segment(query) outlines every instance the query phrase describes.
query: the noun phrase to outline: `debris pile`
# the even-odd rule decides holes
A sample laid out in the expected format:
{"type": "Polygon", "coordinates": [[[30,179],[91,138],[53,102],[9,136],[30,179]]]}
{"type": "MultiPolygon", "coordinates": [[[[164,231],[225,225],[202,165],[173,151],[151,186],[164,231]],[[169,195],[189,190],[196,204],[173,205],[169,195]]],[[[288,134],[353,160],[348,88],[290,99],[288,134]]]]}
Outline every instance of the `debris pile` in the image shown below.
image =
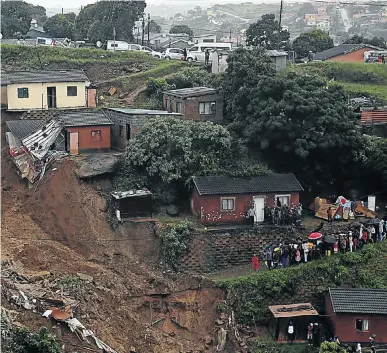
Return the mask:
{"type": "Polygon", "coordinates": [[[332,213],[332,218],[335,220],[353,220],[357,217],[364,217],[373,219],[377,217],[377,213],[363,205],[365,204],[361,201],[353,201],[349,200],[342,196],[339,196],[335,203],[329,203],[327,199],[323,198],[316,197],[314,201],[309,208],[315,212],[315,216],[324,220],[328,220],[328,209],[330,209],[332,213]]]}
{"type": "MultiPolygon", "coordinates": [[[[71,276],[50,281],[48,277],[52,275],[45,271],[29,277],[18,273],[20,267],[14,265],[6,261],[2,261],[2,293],[6,300],[14,306],[19,309],[31,310],[35,313],[41,313],[42,317],[51,318],[57,322],[62,322],[66,323],[71,331],[75,333],[80,340],[85,342],[91,345],[90,339],[92,339],[98,348],[107,352],[118,353],[102,341],[90,330],[85,327],[76,317],[79,310],[79,301],[75,298],[80,295],[83,281],[86,289],[87,284],[94,280],[92,277],[78,272],[76,276],[71,276]]],[[[11,322],[10,318],[2,308],[1,318],[3,327],[7,328],[11,322]]],[[[7,332],[5,331],[1,333],[6,336],[7,332]]]]}

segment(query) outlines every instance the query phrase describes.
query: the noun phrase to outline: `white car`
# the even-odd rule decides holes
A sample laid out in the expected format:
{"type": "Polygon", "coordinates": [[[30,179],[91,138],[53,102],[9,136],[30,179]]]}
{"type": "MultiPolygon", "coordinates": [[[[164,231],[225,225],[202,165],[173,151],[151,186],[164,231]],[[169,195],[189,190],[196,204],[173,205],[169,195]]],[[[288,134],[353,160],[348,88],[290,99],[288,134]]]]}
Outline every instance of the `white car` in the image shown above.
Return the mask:
{"type": "Polygon", "coordinates": [[[142,49],[141,45],[137,44],[128,44],[128,50],[137,51],[141,51],[142,49]]]}
{"type": "Polygon", "coordinates": [[[141,51],[145,52],[150,55],[152,55],[152,57],[160,59],[162,57],[162,53],[155,51],[149,47],[143,46],[141,47],[141,51]]]}
{"type": "Polygon", "coordinates": [[[183,49],[175,48],[167,48],[163,54],[162,53],[162,58],[168,60],[184,60],[184,51],[183,49]]]}

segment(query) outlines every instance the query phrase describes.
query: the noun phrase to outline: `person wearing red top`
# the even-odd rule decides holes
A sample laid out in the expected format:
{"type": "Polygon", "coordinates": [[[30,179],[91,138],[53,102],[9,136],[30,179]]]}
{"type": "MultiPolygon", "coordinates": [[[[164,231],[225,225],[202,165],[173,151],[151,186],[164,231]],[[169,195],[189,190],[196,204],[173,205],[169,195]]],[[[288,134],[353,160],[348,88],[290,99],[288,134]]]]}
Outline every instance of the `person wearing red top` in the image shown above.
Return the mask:
{"type": "Polygon", "coordinates": [[[260,266],[259,265],[259,260],[256,254],[254,254],[251,261],[252,267],[252,268],[254,271],[258,271],[260,266]]]}

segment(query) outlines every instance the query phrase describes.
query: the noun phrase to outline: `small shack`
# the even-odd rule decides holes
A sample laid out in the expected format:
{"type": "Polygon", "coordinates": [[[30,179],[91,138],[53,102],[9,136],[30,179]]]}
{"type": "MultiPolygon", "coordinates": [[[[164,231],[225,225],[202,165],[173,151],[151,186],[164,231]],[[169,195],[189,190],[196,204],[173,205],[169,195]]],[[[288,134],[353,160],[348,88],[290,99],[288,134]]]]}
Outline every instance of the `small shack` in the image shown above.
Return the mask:
{"type": "Polygon", "coordinates": [[[120,192],[112,192],[113,207],[114,207],[117,219],[121,222],[123,222],[132,218],[145,217],[152,217],[153,204],[152,201],[152,193],[146,189],[140,190],[132,190],[120,192]]]}
{"type": "Polygon", "coordinates": [[[300,304],[280,305],[269,306],[269,309],[273,315],[273,317],[270,321],[269,330],[273,338],[278,341],[287,341],[287,331],[290,321],[294,324],[294,341],[305,341],[307,336],[307,330],[309,323],[316,323],[321,324],[317,321],[319,314],[310,303],[298,303],[300,304]]]}

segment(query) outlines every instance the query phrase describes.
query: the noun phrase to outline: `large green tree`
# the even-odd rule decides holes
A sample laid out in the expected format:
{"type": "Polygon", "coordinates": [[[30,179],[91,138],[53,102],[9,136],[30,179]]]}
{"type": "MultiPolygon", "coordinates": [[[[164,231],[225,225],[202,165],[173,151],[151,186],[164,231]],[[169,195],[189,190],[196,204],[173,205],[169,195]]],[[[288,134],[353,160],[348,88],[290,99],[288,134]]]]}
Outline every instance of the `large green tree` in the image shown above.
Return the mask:
{"type": "Polygon", "coordinates": [[[170,29],[169,33],[174,34],[189,34],[187,35],[191,36],[193,35],[193,31],[186,25],[175,25],[170,29]]]}
{"type": "Polygon", "coordinates": [[[151,33],[161,33],[162,30],[160,25],[158,25],[156,21],[152,20],[150,20],[149,23],[146,24],[145,29],[145,33],[147,33],[148,31],[148,26],[149,28],[149,32],[151,33]]]}
{"type": "Polygon", "coordinates": [[[75,20],[76,16],[75,13],[70,13],[66,14],[58,14],[49,18],[48,19],[44,26],[44,29],[47,34],[53,37],[64,38],[70,38],[70,39],[74,38],[75,30],[75,20]]]}
{"type": "Polygon", "coordinates": [[[271,167],[279,171],[294,171],[306,187],[319,191],[333,185],[339,189],[343,187],[343,182],[351,173],[356,154],[362,148],[362,137],[355,124],[355,116],[347,106],[347,97],[341,87],[334,85],[327,87],[327,83],[317,77],[291,75],[286,77],[259,77],[257,84],[244,92],[240,83],[230,88],[225,97],[229,113],[235,120],[231,127],[240,134],[253,149],[262,154],[271,167]]]}
{"type": "Polygon", "coordinates": [[[293,45],[293,49],[297,54],[298,57],[306,57],[309,51],[315,52],[320,52],[334,47],[333,41],[330,37],[329,34],[321,30],[313,30],[302,34],[294,40],[293,45]]]}
{"type": "Polygon", "coordinates": [[[266,55],[264,49],[260,48],[255,48],[251,50],[239,48],[228,55],[228,67],[223,79],[222,90],[224,94],[226,105],[226,111],[231,117],[239,119],[246,114],[248,114],[247,109],[249,109],[249,103],[251,99],[251,91],[255,89],[260,81],[267,76],[273,77],[276,73],[274,65],[270,58],[266,55]]]}
{"type": "Polygon", "coordinates": [[[279,22],[275,18],[275,14],[267,14],[262,16],[261,20],[260,20],[255,23],[250,25],[246,32],[247,40],[247,45],[263,47],[267,49],[274,49],[287,47],[290,36],[289,31],[281,29],[279,32],[279,22]]]}
{"type": "Polygon", "coordinates": [[[81,10],[75,22],[78,39],[84,39],[89,38],[90,40],[95,42],[96,40],[105,41],[113,38],[113,28],[115,28],[117,40],[133,41],[133,28],[136,20],[138,20],[143,14],[146,5],[144,1],[124,0],[126,1],[100,1],[89,5],[81,10]]]}
{"type": "Polygon", "coordinates": [[[16,36],[25,35],[28,31],[30,29],[31,21],[33,18],[37,19],[40,23],[46,19],[46,12],[44,8],[40,6],[35,6],[31,4],[27,3],[23,1],[1,1],[1,32],[4,38],[11,38],[16,36]]]}

